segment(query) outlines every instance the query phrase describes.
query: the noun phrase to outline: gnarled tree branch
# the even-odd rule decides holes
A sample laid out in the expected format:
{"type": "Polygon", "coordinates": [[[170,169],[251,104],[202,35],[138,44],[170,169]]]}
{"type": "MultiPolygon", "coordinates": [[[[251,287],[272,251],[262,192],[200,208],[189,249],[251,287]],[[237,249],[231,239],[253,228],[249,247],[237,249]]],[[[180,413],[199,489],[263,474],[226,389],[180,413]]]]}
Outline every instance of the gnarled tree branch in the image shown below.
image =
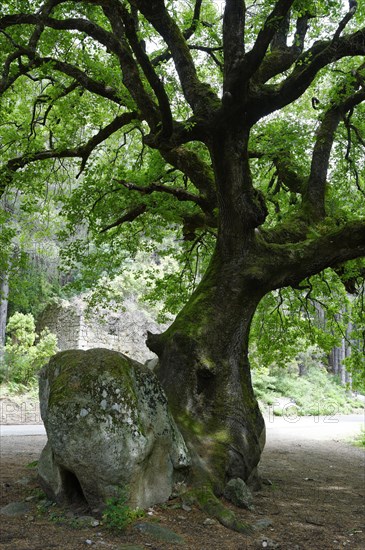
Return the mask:
{"type": "Polygon", "coordinates": [[[349,0],[349,10],[341,21],[334,35],[332,44],[335,44],[345,28],[349,22],[354,16],[356,12],[357,8],[357,1],[355,0],[349,0]]]}
{"type": "Polygon", "coordinates": [[[325,198],[329,161],[336,130],[341,120],[348,111],[365,100],[365,89],[354,94],[330,108],[325,114],[318,131],[312,157],[311,171],[305,191],[303,195],[303,207],[313,220],[317,220],[325,217],[326,213],[325,206],[325,198]]]}
{"type": "Polygon", "coordinates": [[[116,179],[116,181],[127,189],[136,191],[142,195],[149,195],[155,192],[164,193],[169,194],[177,198],[178,201],[189,202],[193,202],[197,205],[204,211],[208,211],[210,213],[209,203],[202,197],[189,192],[183,188],[173,187],[169,187],[162,183],[153,182],[146,186],[140,186],[130,182],[124,180],[120,180],[116,179]]]}
{"type": "MultiPolygon", "coordinates": [[[[4,93],[19,77],[26,75],[33,70],[47,64],[51,64],[53,69],[63,73],[77,81],[82,87],[93,93],[118,104],[121,103],[118,93],[111,87],[92,78],[77,67],[67,62],[61,61],[52,57],[35,57],[26,65],[21,65],[19,72],[4,80],[0,80],[0,93],[4,93]]],[[[24,54],[28,55],[29,51],[25,51],[24,54]]]]}
{"type": "Polygon", "coordinates": [[[261,64],[271,43],[275,36],[278,30],[285,20],[294,0],[278,0],[275,5],[272,11],[268,17],[263,27],[258,34],[256,41],[253,47],[246,55],[244,62],[244,69],[243,71],[246,79],[251,77],[257,70],[261,64]]]}
{"type": "Polygon", "coordinates": [[[355,33],[341,37],[337,41],[335,45],[330,40],[317,42],[299,57],[296,65],[290,76],[279,86],[263,86],[259,92],[248,102],[247,109],[251,112],[254,119],[252,123],[260,118],[286,106],[296,100],[305,92],[321,69],[333,62],[348,56],[365,55],[365,27],[355,33]]]}
{"type": "Polygon", "coordinates": [[[242,60],[244,56],[245,16],[245,3],[241,0],[226,0],[223,22],[223,36],[224,58],[224,81],[223,88],[224,92],[231,92],[231,78],[232,72],[235,73],[237,66],[242,60]]]}
{"type": "Polygon", "coordinates": [[[9,160],[2,170],[4,177],[1,184],[5,187],[11,183],[13,173],[31,163],[48,159],[75,158],[81,158],[82,162],[79,174],[81,173],[90,155],[95,148],[124,126],[129,124],[134,120],[138,118],[138,114],[135,111],[130,113],[125,113],[115,118],[112,122],[102,129],[84,144],[77,147],[58,150],[46,150],[28,154],[9,160]]]}
{"type": "Polygon", "coordinates": [[[163,0],[131,0],[131,4],[140,10],[141,12],[162,37],[165,41],[172,55],[182,88],[185,97],[195,114],[206,115],[210,115],[214,105],[216,108],[220,103],[216,95],[208,84],[201,82],[198,77],[197,72],[186,41],[179,27],[167,10],[163,0]]]}
{"type": "Polygon", "coordinates": [[[217,201],[215,189],[215,183],[214,174],[212,168],[202,161],[196,153],[184,147],[180,146],[166,151],[161,151],[163,158],[173,166],[178,169],[189,178],[192,183],[199,191],[202,196],[210,205],[211,212],[217,207],[217,201]]]}
{"type": "Polygon", "coordinates": [[[123,82],[139,109],[143,114],[144,118],[154,131],[156,129],[161,120],[158,112],[158,108],[150,94],[145,87],[140,74],[139,67],[135,59],[125,34],[125,30],[121,16],[119,2],[112,1],[103,7],[103,11],[108,18],[112,27],[114,33],[117,38],[120,45],[118,57],[123,76],[123,82]]]}
{"type": "Polygon", "coordinates": [[[365,255],[365,220],[349,222],[344,226],[334,230],[326,232],[323,236],[305,240],[296,244],[284,245],[276,245],[275,252],[278,261],[282,267],[271,280],[272,288],[278,288],[284,286],[292,286],[297,287],[299,283],[308,277],[319,273],[328,267],[335,267],[342,263],[365,255]]]}
{"type": "MultiPolygon", "coordinates": [[[[196,0],[192,21],[190,27],[183,31],[183,36],[187,41],[194,34],[198,25],[200,18],[200,14],[201,10],[202,0],[196,0]]],[[[155,67],[164,62],[172,58],[172,55],[168,48],[164,52],[156,56],[151,60],[151,64],[155,67]]]]}
{"type": "Polygon", "coordinates": [[[149,58],[137,35],[137,23],[134,19],[124,7],[120,5],[119,8],[120,15],[124,23],[126,36],[132,48],[138,62],[154,92],[158,101],[162,124],[162,128],[161,137],[166,138],[170,137],[173,131],[173,122],[169,99],[165,90],[164,86],[151,63],[149,58]]]}
{"type": "Polygon", "coordinates": [[[306,180],[305,178],[301,177],[295,167],[293,159],[291,158],[290,151],[281,151],[278,155],[273,158],[273,162],[276,168],[277,175],[280,182],[288,189],[293,193],[298,193],[300,194],[304,191],[306,180]]]}
{"type": "Polygon", "coordinates": [[[126,212],[119,218],[114,222],[100,230],[100,234],[106,232],[113,228],[120,226],[128,222],[132,222],[144,213],[146,212],[147,208],[146,204],[141,204],[133,207],[126,212]]]}
{"type": "Polygon", "coordinates": [[[279,41],[272,44],[270,55],[265,56],[259,69],[254,76],[254,80],[259,83],[263,84],[275,76],[289,69],[298,58],[303,51],[305,37],[307,32],[309,16],[305,15],[297,19],[295,38],[291,46],[287,46],[285,37],[283,35],[279,41]]]}

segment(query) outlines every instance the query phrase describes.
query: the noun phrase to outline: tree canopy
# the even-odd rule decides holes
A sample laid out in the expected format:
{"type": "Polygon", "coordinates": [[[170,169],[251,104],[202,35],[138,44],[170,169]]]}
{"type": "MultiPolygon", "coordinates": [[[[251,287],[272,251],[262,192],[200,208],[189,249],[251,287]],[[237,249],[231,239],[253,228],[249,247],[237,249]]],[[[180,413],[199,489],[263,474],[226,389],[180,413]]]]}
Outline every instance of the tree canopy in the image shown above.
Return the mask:
{"type": "MultiPolygon", "coordinates": [[[[99,230],[110,233],[121,225],[152,214],[154,222],[182,222],[185,239],[193,241],[204,232],[216,233],[221,206],[210,158],[213,134],[222,133],[236,121],[252,129],[246,162],[251,170],[249,180],[239,184],[244,197],[232,205],[240,210],[240,219],[248,230],[264,223],[272,229],[270,239],[280,242],[279,228],[288,217],[299,220],[295,230],[299,233],[302,220],[315,224],[330,218],[340,229],[342,219],[351,221],[351,235],[362,239],[360,221],[363,196],[363,79],[364,29],[359,29],[364,7],[353,2],[346,13],[342,2],[265,2],[259,9],[254,3],[234,2],[70,2],[7,2],[0,21],[3,71],[0,85],[1,103],[2,189],[11,182],[31,193],[39,189],[39,179],[49,186],[52,172],[66,168],[81,182],[76,192],[83,204],[74,206],[76,216],[87,213],[99,230]],[[80,159],[79,163],[65,164],[63,159],[80,159]],[[265,207],[261,192],[267,194],[265,207]],[[38,160],[46,161],[41,169],[38,160]]],[[[360,254],[348,251],[347,256],[360,254]]]]}
{"type": "MultiPolygon", "coordinates": [[[[27,216],[45,206],[45,196],[59,197],[71,185],[72,193],[63,199],[69,223],[62,236],[66,242],[73,233],[66,262],[70,270],[83,262],[85,283],[95,280],[95,271],[116,274],[126,256],[155,241],[160,253],[177,255],[176,241],[161,246],[166,230],[174,229],[179,239],[182,270],[154,283],[155,294],[170,296],[169,307],[176,313],[202,275],[213,250],[223,209],[236,210],[247,235],[254,227],[266,241],[280,245],[310,256],[321,242],[327,250],[320,265],[301,273],[292,284],[332,264],[344,282],[355,291],[365,270],[361,261],[345,267],[342,261],[362,255],[364,198],[364,54],[363,5],[340,2],[265,2],[262,6],[241,2],[52,2],[8,2],[1,12],[0,34],[3,70],[0,86],[1,189],[22,196],[22,210],[27,216]],[[216,188],[217,170],[212,155],[214,135],[223,134],[235,120],[250,131],[248,144],[242,147],[241,167],[245,177],[236,191],[216,188]],[[233,201],[225,206],[230,193],[233,201]]],[[[6,222],[7,212],[2,213],[3,264],[7,257],[5,242],[11,241],[15,226],[6,222]]],[[[283,278],[271,286],[276,289],[293,281],[283,278]]]]}

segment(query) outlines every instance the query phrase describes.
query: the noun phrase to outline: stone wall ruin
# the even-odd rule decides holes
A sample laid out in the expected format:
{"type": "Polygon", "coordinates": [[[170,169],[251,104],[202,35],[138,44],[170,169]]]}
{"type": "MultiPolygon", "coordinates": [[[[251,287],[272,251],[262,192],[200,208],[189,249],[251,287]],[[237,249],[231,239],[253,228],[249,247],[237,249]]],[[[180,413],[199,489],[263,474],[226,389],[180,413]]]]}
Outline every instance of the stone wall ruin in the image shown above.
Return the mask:
{"type": "Polygon", "coordinates": [[[147,347],[145,343],[147,335],[147,330],[153,333],[165,330],[166,326],[158,324],[149,312],[141,307],[133,297],[125,299],[122,307],[118,312],[111,309],[101,308],[89,313],[86,300],[76,297],[70,300],[59,300],[48,305],[38,319],[37,326],[38,334],[46,327],[57,336],[59,350],[79,349],[83,350],[103,347],[120,352],[142,363],[156,356],[147,347]]]}

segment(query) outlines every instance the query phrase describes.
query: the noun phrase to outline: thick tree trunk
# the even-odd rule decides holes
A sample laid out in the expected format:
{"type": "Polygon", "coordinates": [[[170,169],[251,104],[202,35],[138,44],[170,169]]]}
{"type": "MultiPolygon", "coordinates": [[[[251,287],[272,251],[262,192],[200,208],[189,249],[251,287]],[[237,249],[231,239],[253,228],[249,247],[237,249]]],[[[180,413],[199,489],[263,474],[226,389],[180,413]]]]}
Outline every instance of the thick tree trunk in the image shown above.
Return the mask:
{"type": "Polygon", "coordinates": [[[158,376],[166,392],[173,415],[190,449],[193,461],[193,476],[200,484],[206,482],[214,486],[215,493],[220,494],[230,479],[239,477],[253,485],[257,483],[257,466],[265,441],[265,425],[252,389],[248,354],[248,343],[251,320],[259,302],[268,290],[267,285],[268,273],[261,274],[258,262],[260,254],[256,246],[254,229],[265,219],[265,208],[253,189],[247,153],[248,131],[233,125],[229,133],[215,129],[210,148],[216,180],[219,220],[217,246],[209,267],[202,281],[171,327],[162,335],[149,337],[148,346],[158,354],[160,360],[158,376]]]}
{"type": "Polygon", "coordinates": [[[243,257],[223,261],[217,251],[204,278],[185,307],[180,313],[171,327],[162,335],[149,335],[148,346],[159,355],[160,361],[158,376],[167,394],[172,413],[192,453],[193,463],[193,476],[200,482],[211,482],[219,495],[228,480],[239,477],[252,484],[256,482],[256,469],[265,441],[265,429],[264,422],[252,389],[248,356],[248,337],[252,317],[263,294],[249,282],[245,273],[243,257]]]}

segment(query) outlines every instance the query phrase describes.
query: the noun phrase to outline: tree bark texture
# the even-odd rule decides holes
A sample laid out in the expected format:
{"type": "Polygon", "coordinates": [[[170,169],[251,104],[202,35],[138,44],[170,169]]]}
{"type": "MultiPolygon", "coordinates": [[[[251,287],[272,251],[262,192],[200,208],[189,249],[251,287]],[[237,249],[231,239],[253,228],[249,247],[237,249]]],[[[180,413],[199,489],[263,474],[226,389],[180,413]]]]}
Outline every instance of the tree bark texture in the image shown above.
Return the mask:
{"type": "Polygon", "coordinates": [[[150,335],[147,344],[160,358],[158,375],[167,395],[172,412],[190,449],[194,465],[192,477],[212,483],[217,494],[221,493],[230,479],[239,477],[253,484],[257,481],[256,469],[265,441],[265,426],[252,388],[248,355],[248,343],[251,321],[258,304],[267,291],[268,276],[265,272],[265,284],[258,283],[256,272],[259,252],[254,237],[254,228],[264,220],[265,213],[259,200],[255,200],[247,157],[248,132],[238,128],[229,132],[218,132],[212,137],[211,149],[219,209],[219,223],[216,249],[209,266],[201,282],[170,328],[163,335],[150,335]]]}
{"type": "Polygon", "coordinates": [[[217,250],[205,276],[188,303],[168,330],[162,335],[149,335],[148,346],[159,355],[160,361],[158,376],[166,392],[172,412],[190,449],[194,463],[193,478],[213,482],[216,492],[221,493],[228,479],[239,477],[249,482],[256,483],[256,469],[265,440],[265,426],[252,388],[248,356],[248,339],[251,320],[262,293],[245,280],[244,259],[236,257],[224,262],[217,250]]]}

